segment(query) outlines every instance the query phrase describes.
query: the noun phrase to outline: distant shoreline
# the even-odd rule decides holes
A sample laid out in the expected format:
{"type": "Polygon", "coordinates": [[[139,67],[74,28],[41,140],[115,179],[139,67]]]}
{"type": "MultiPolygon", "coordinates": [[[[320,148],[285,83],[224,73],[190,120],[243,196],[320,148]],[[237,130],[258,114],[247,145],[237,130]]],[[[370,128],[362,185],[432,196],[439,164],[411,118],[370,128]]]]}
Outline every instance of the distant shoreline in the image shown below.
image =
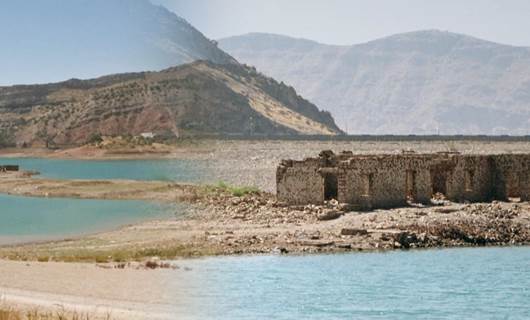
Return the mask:
{"type": "Polygon", "coordinates": [[[530,142],[530,135],[521,136],[499,135],[413,135],[336,135],[332,136],[318,135],[294,135],[292,136],[218,136],[214,138],[210,137],[197,137],[196,140],[209,139],[250,141],[255,140],[288,141],[362,141],[471,141],[514,142],[530,142]]]}
{"type": "MultiPolygon", "coordinates": [[[[395,143],[399,142],[408,143],[414,142],[433,143],[449,143],[444,151],[452,151],[453,147],[450,143],[459,143],[473,142],[485,144],[492,143],[530,143],[530,136],[520,136],[450,135],[446,136],[436,135],[354,135],[332,136],[315,136],[305,135],[303,136],[206,136],[186,138],[165,143],[155,143],[145,146],[137,146],[133,145],[118,147],[100,147],[92,145],[77,146],[67,145],[51,149],[33,147],[27,148],[0,148],[0,160],[12,158],[45,158],[91,160],[149,160],[185,158],[194,158],[201,157],[206,153],[215,152],[219,144],[251,144],[257,142],[266,144],[282,142],[289,143],[307,143],[311,144],[326,143],[332,143],[345,144],[354,142],[395,143]]],[[[410,146],[416,148],[415,144],[410,146]]]]}

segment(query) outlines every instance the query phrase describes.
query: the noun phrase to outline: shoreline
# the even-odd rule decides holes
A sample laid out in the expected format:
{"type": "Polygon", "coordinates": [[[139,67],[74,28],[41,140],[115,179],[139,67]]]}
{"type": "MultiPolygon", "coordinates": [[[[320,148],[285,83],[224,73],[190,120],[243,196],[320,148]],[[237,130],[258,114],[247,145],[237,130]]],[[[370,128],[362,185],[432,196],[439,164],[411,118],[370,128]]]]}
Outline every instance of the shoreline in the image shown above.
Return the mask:
{"type": "MultiPolygon", "coordinates": [[[[277,202],[274,195],[276,167],[282,158],[302,159],[328,149],[336,151],[351,150],[361,154],[376,153],[398,153],[406,149],[413,149],[419,152],[437,152],[452,147],[464,153],[529,152],[529,142],[503,143],[476,143],[458,142],[451,146],[444,142],[422,144],[407,142],[333,142],[267,141],[252,143],[245,141],[213,141],[203,144],[181,147],[168,158],[208,160],[216,179],[238,186],[256,186],[267,192],[251,192],[238,196],[228,187],[183,184],[170,182],[119,180],[81,180],[35,179],[15,173],[1,176],[0,193],[21,196],[52,197],[73,197],[84,199],[142,200],[169,203],[185,202],[190,209],[183,218],[159,219],[123,226],[111,231],[92,234],[69,239],[16,245],[0,246],[0,269],[9,271],[0,277],[0,297],[4,288],[19,289],[28,292],[40,292],[53,301],[56,293],[89,299],[96,296],[100,285],[119,299],[122,292],[119,285],[111,285],[115,279],[144,286],[153,292],[158,292],[167,276],[185,275],[185,271],[160,268],[155,270],[135,269],[148,262],[186,259],[191,258],[266,255],[288,255],[395,252],[396,250],[515,246],[530,245],[530,203],[516,203],[502,202],[467,204],[447,202],[440,206],[415,206],[385,210],[347,212],[340,204],[330,203],[320,206],[286,206],[277,202]],[[78,284],[95,277],[100,281],[87,287],[78,284]],[[131,260],[133,267],[126,266],[131,260]]],[[[52,155],[76,159],[88,149],[84,149],[66,154],[61,151],[52,155]]],[[[108,160],[104,154],[88,153],[91,160],[108,160]]],[[[0,152],[0,163],[4,158],[5,152],[0,152]]],[[[144,301],[152,301],[151,297],[145,296],[144,301]]],[[[135,293],[137,287],[128,290],[135,293]]]]}
{"type": "Polygon", "coordinates": [[[326,148],[331,149],[336,153],[354,148],[356,153],[365,154],[399,153],[403,150],[413,150],[419,153],[430,153],[455,151],[466,154],[525,153],[530,149],[530,137],[522,139],[507,140],[499,139],[446,139],[442,137],[436,140],[410,139],[383,140],[379,139],[337,140],[316,140],[308,138],[292,139],[255,138],[241,139],[217,139],[211,138],[187,139],[171,144],[154,143],[145,145],[123,144],[123,138],[110,138],[109,142],[102,145],[87,145],[55,149],[37,148],[0,148],[0,159],[23,158],[34,158],[72,160],[154,160],[177,159],[209,159],[213,158],[232,159],[234,154],[246,152],[252,157],[256,156],[267,156],[273,159],[289,158],[301,160],[305,157],[314,156],[326,148]],[[274,154],[262,154],[264,149],[286,157],[274,157],[274,154]],[[290,146],[285,149],[280,146],[290,146]]]}
{"type": "Polygon", "coordinates": [[[75,237],[64,240],[46,241],[0,246],[0,257],[18,260],[105,262],[137,261],[157,257],[164,259],[199,256],[281,253],[315,253],[445,247],[519,244],[530,244],[530,203],[495,202],[491,203],[462,204],[446,202],[439,206],[412,206],[385,210],[361,211],[351,211],[342,204],[331,202],[324,205],[288,206],[278,202],[271,193],[248,190],[243,194],[234,195],[230,187],[203,186],[161,182],[66,180],[34,179],[20,173],[3,174],[3,182],[0,186],[0,193],[36,197],[120,200],[140,200],[166,203],[185,204],[188,208],[181,218],[159,219],[123,226],[115,230],[75,237]]]}
{"type": "Polygon", "coordinates": [[[328,208],[323,207],[286,208],[275,203],[269,194],[250,194],[239,198],[221,190],[211,190],[192,203],[193,211],[184,218],[157,220],[124,226],[112,231],[84,236],[74,239],[0,247],[0,267],[4,276],[0,275],[0,295],[5,303],[16,310],[41,310],[45,312],[70,311],[79,314],[90,314],[92,319],[107,319],[109,312],[112,319],[171,319],[173,303],[155,295],[164,287],[165,279],[179,277],[186,280],[186,270],[160,267],[166,260],[178,265],[180,261],[198,258],[221,258],[262,255],[269,256],[292,256],[322,254],[386,253],[399,251],[481,247],[511,247],[530,246],[530,203],[455,204],[447,202],[445,206],[419,208],[411,207],[395,209],[344,213],[333,220],[320,220],[319,216],[328,208]],[[513,230],[526,231],[525,236],[503,232],[489,235],[491,243],[470,242],[470,238],[486,239],[491,230],[513,230]],[[122,282],[131,285],[130,292],[148,292],[147,295],[135,295],[137,302],[132,302],[122,295],[128,289],[122,287],[122,282]],[[429,233],[428,229],[441,228],[441,233],[429,233]],[[155,262],[155,270],[146,267],[149,261],[155,262]],[[23,290],[23,295],[13,295],[13,290],[23,290]],[[446,232],[456,230],[456,238],[446,232]]]}

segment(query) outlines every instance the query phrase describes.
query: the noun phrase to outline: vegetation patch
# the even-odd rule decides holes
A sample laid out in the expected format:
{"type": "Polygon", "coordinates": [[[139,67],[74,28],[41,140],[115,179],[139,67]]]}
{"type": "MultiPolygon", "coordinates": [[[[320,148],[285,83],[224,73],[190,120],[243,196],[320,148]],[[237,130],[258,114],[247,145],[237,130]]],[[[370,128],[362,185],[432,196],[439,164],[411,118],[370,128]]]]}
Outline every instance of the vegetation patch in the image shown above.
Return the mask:
{"type": "Polygon", "coordinates": [[[84,320],[99,319],[110,320],[111,318],[110,314],[103,316],[99,316],[97,317],[86,314],[82,314],[75,312],[68,312],[63,309],[59,309],[56,311],[41,311],[37,309],[26,311],[22,311],[11,307],[5,306],[0,305],[0,320],[84,320]]]}
{"type": "Polygon", "coordinates": [[[217,253],[214,248],[188,245],[183,244],[169,243],[140,248],[136,247],[126,247],[106,250],[102,250],[57,248],[41,246],[26,249],[20,248],[15,248],[11,251],[0,252],[0,259],[7,259],[15,261],[61,262],[72,263],[118,263],[135,261],[140,262],[155,257],[164,260],[170,260],[183,257],[189,258],[216,255],[217,253]]]}
{"type": "Polygon", "coordinates": [[[14,147],[15,145],[13,135],[11,134],[6,130],[1,130],[0,128],[0,148],[14,147]]]}
{"type": "Polygon", "coordinates": [[[206,189],[211,193],[228,193],[236,197],[242,197],[248,195],[255,194],[259,194],[260,192],[259,188],[248,186],[232,186],[220,180],[216,185],[207,186],[206,189]]]}

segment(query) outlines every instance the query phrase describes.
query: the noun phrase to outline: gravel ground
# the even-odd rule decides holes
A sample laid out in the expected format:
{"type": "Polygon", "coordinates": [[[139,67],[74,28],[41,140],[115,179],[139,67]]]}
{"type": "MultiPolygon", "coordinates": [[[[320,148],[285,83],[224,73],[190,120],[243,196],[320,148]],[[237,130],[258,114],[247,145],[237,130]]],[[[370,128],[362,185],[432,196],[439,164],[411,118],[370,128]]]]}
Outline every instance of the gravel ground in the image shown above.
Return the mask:
{"type": "Polygon", "coordinates": [[[407,141],[387,142],[359,141],[351,142],[335,141],[331,142],[321,141],[213,141],[208,144],[206,152],[183,154],[179,156],[190,157],[207,161],[212,173],[211,181],[222,180],[234,185],[253,186],[269,192],[275,192],[275,184],[276,168],[283,159],[301,160],[308,157],[316,157],[323,150],[332,150],[337,153],[344,151],[352,151],[356,154],[397,154],[405,150],[413,150],[419,153],[432,153],[442,151],[456,151],[466,154],[526,153],[530,153],[530,142],[488,142],[466,141],[407,141]]]}

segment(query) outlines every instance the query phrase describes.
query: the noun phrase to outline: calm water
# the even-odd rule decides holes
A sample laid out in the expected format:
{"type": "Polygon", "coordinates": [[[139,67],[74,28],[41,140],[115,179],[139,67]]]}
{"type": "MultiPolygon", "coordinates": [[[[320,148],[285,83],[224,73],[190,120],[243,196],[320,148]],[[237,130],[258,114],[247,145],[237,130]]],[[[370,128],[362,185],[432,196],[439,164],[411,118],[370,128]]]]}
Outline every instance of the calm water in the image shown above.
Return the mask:
{"type": "Polygon", "coordinates": [[[60,239],[65,237],[114,229],[119,226],[151,219],[172,217],[180,212],[178,207],[139,201],[80,200],[70,199],[30,198],[0,195],[0,244],[7,244],[38,240],[60,239]]]}
{"type": "Polygon", "coordinates": [[[179,265],[190,267],[191,271],[177,271],[170,289],[175,295],[176,307],[172,310],[175,319],[407,319],[530,319],[530,247],[520,248],[464,249],[378,253],[287,257],[279,256],[268,256],[206,259],[194,261],[179,261],[179,265]]]}
{"type": "Polygon", "coordinates": [[[32,158],[0,158],[0,164],[19,164],[22,170],[31,170],[41,172],[41,177],[59,179],[119,179],[142,180],[179,181],[186,182],[198,182],[205,181],[209,175],[206,167],[202,161],[181,160],[72,160],[50,159],[32,158]]]}

